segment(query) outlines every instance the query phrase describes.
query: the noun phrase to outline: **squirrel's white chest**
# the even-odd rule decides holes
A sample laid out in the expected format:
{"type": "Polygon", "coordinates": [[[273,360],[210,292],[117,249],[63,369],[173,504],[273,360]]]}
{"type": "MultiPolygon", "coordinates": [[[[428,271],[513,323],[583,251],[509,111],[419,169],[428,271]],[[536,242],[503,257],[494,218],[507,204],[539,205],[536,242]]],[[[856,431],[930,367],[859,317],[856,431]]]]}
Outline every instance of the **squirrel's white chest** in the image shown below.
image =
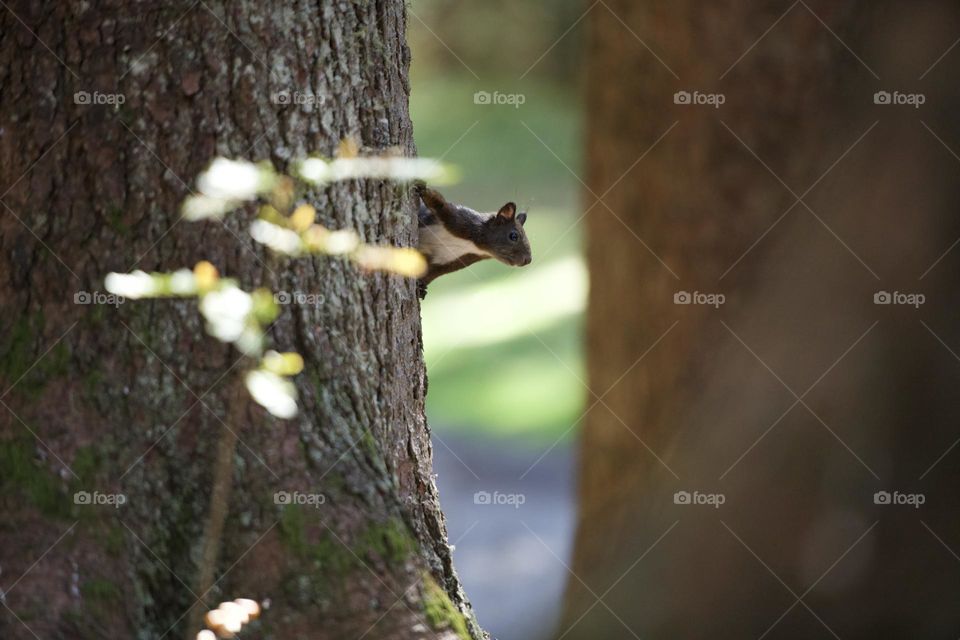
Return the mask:
{"type": "Polygon", "coordinates": [[[446,264],[470,254],[486,256],[490,254],[476,246],[472,241],[458,237],[452,234],[440,223],[419,228],[419,250],[429,258],[433,264],[446,264]]]}

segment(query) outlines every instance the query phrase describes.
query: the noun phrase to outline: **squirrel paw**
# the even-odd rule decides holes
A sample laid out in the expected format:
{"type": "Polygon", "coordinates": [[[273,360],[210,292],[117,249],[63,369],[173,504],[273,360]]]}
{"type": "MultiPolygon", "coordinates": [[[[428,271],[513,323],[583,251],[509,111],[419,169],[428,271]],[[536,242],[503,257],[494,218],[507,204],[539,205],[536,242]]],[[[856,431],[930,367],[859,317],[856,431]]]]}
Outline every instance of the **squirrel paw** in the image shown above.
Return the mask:
{"type": "Polygon", "coordinates": [[[427,293],[427,284],[422,280],[417,280],[417,295],[421,300],[425,298],[427,293]]]}

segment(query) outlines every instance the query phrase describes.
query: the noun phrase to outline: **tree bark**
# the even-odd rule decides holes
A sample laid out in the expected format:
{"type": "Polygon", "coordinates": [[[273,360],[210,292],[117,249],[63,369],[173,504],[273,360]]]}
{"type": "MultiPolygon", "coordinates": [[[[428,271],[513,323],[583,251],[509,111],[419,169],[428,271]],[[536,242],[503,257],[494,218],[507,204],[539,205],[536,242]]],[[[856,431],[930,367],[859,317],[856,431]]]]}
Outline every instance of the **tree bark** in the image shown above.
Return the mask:
{"type": "MultiPolygon", "coordinates": [[[[413,282],[396,276],[364,273],[344,261],[323,258],[285,259],[267,253],[246,234],[253,211],[228,217],[224,223],[179,221],[179,206],[213,155],[270,161],[280,169],[311,152],[331,156],[342,138],[352,136],[367,150],[415,153],[409,116],[405,6],[401,0],[272,4],[263,2],[65,3],[49,6],[13,0],[0,11],[0,168],[3,210],[0,216],[0,362],[0,475],[4,513],[0,527],[0,587],[4,588],[0,635],[6,638],[186,637],[189,609],[243,596],[271,603],[259,622],[262,637],[483,638],[455,574],[432,473],[431,446],[424,411],[425,378],[421,350],[419,308],[413,282]],[[292,421],[273,420],[230,384],[243,373],[239,353],[206,335],[194,301],[128,301],[117,306],[74,303],[77,292],[102,293],[105,273],[190,267],[204,258],[249,290],[258,286],[319,297],[320,303],[287,305],[268,333],[274,348],[301,352],[307,367],[296,379],[302,412],[292,421]],[[227,513],[212,592],[195,594],[220,433],[229,428],[237,438],[227,513]],[[123,493],[127,503],[119,507],[74,504],[74,492],[123,493]],[[323,494],[319,507],[276,504],[276,492],[323,494]],[[76,103],[77,92],[123,95],[122,104],[76,103]],[[315,96],[318,104],[297,104],[296,94],[315,96]]],[[[407,189],[381,180],[343,182],[307,196],[329,228],[355,228],[367,242],[415,245],[416,220],[407,189]]]]}
{"type": "Polygon", "coordinates": [[[957,351],[955,276],[959,255],[945,251],[960,232],[955,213],[957,160],[940,142],[957,149],[955,70],[946,59],[921,83],[916,80],[955,40],[956,11],[933,4],[907,8],[894,3],[639,3],[617,0],[590,11],[587,53],[587,203],[603,198],[586,216],[591,292],[587,315],[587,355],[591,394],[581,445],[579,524],[561,634],[565,638],[865,637],[943,635],[957,624],[950,571],[930,570],[941,562],[953,566],[960,528],[949,507],[957,477],[956,452],[930,467],[955,439],[957,361],[933,333],[957,351]],[[929,111],[874,105],[873,93],[881,89],[925,92],[929,111]],[[882,490],[925,493],[924,510],[890,509],[874,504],[873,493],[882,490]],[[876,291],[924,292],[929,302],[920,309],[873,304],[876,291]],[[723,106],[674,104],[674,92],[723,93],[723,106]],[[675,504],[675,491],[721,494],[721,507],[675,504]],[[673,303],[676,292],[725,294],[722,307],[673,303]]]}

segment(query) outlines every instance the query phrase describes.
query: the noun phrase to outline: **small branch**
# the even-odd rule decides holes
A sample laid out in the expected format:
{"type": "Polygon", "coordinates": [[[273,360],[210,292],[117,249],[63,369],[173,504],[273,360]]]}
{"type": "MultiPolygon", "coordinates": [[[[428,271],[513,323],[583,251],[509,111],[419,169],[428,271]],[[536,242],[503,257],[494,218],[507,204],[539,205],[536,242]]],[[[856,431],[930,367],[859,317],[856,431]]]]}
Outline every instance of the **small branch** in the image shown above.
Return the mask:
{"type": "Polygon", "coordinates": [[[227,418],[221,427],[218,442],[208,516],[203,535],[203,546],[198,574],[194,592],[201,599],[193,604],[188,618],[186,640],[195,640],[197,633],[201,630],[204,611],[208,608],[207,596],[213,585],[225,522],[229,509],[229,504],[233,481],[234,458],[238,439],[237,430],[246,411],[248,395],[244,387],[242,376],[238,376],[233,391],[230,395],[231,403],[227,418]]]}

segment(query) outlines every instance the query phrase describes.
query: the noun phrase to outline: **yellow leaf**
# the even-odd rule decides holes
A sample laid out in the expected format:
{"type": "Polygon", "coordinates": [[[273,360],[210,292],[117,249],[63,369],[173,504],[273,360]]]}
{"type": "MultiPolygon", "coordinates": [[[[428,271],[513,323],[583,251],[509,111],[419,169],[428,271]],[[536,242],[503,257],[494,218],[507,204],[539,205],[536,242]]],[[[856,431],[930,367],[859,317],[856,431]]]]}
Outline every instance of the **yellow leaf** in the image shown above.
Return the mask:
{"type": "Polygon", "coordinates": [[[265,204],[260,208],[259,217],[272,223],[276,224],[282,221],[283,217],[277,209],[272,204],[265,204]]]}
{"type": "Polygon", "coordinates": [[[279,176],[273,186],[271,197],[271,202],[279,209],[287,212],[292,204],[295,193],[296,184],[289,176],[279,176]]]}
{"type": "Polygon", "coordinates": [[[338,146],[337,157],[342,158],[351,158],[359,156],[359,147],[356,141],[350,137],[346,137],[341,140],[338,146]]]}
{"type": "Polygon", "coordinates": [[[207,261],[199,261],[194,268],[194,272],[197,288],[202,291],[210,290],[215,287],[219,279],[219,275],[218,271],[214,265],[207,261]]]}
{"type": "Polygon", "coordinates": [[[295,352],[288,352],[280,353],[271,351],[264,355],[262,362],[263,368],[271,372],[281,376],[291,376],[299,374],[304,369],[304,361],[301,355],[295,352]]]}
{"type": "Polygon", "coordinates": [[[314,207],[308,204],[300,204],[294,211],[290,218],[290,224],[291,228],[298,232],[303,232],[310,228],[315,221],[316,213],[314,207]]]}
{"type": "Polygon", "coordinates": [[[427,271],[427,262],[423,255],[415,249],[407,248],[364,246],[358,251],[355,259],[363,267],[370,270],[381,270],[393,272],[403,276],[416,278],[421,276],[427,271]]]}
{"type": "Polygon", "coordinates": [[[330,233],[328,229],[318,224],[314,224],[304,231],[302,236],[309,250],[314,251],[323,251],[328,237],[330,233]]]}

